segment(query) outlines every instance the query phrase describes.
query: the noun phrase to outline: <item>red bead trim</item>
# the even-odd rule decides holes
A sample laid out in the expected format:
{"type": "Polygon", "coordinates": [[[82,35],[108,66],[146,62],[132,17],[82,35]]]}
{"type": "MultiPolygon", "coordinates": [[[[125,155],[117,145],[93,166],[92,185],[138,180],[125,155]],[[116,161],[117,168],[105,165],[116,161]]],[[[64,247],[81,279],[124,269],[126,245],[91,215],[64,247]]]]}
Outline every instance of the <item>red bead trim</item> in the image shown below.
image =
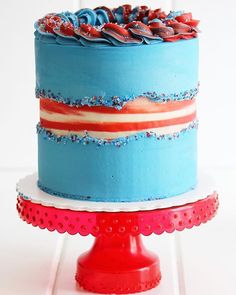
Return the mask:
{"type": "Polygon", "coordinates": [[[19,196],[17,199],[17,209],[21,218],[34,226],[38,226],[42,229],[46,228],[50,231],[56,230],[60,233],[68,232],[69,234],[73,235],[78,233],[83,236],[91,234],[96,237],[101,234],[111,235],[116,234],[122,235],[129,234],[135,236],[142,234],[147,236],[153,233],[159,235],[165,232],[171,233],[175,230],[181,231],[186,228],[191,228],[207,222],[215,216],[219,205],[218,196],[216,192],[206,198],[196,202],[176,207],[146,211],[110,213],[108,212],[85,212],[49,207],[34,203],[19,196]]]}

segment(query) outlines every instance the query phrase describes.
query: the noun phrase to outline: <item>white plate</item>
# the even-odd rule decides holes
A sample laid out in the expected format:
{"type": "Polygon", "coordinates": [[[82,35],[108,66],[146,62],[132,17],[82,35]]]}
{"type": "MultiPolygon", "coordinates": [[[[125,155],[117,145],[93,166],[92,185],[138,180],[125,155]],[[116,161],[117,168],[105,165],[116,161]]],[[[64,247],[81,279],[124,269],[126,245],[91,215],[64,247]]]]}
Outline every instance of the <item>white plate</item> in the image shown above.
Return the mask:
{"type": "Polygon", "coordinates": [[[20,180],[17,185],[17,191],[24,199],[29,200],[34,203],[40,204],[46,206],[64,209],[69,209],[77,211],[102,212],[100,211],[109,212],[127,212],[138,211],[151,210],[163,208],[167,208],[175,206],[180,206],[189,203],[195,202],[205,198],[209,195],[213,194],[215,190],[215,186],[213,182],[208,175],[200,174],[198,180],[198,184],[195,189],[183,194],[163,199],[149,201],[139,202],[98,202],[75,200],[54,196],[44,192],[38,188],[37,184],[38,176],[36,172],[34,174],[26,176],[25,178],[20,180]]]}

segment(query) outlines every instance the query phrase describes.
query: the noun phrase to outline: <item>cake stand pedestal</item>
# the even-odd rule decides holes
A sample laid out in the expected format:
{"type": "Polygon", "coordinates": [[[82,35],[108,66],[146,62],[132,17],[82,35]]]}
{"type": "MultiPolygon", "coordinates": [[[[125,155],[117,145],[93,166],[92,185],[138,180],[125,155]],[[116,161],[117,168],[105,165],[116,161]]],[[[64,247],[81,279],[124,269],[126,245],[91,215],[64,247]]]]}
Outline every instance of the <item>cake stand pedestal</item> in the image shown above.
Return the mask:
{"type": "MultiPolygon", "coordinates": [[[[184,229],[199,225],[206,222],[215,216],[218,208],[218,196],[215,191],[204,196],[199,196],[199,200],[185,204],[181,204],[180,199],[178,201],[181,205],[177,205],[149,210],[140,210],[134,211],[134,207],[128,207],[125,213],[125,205],[120,202],[120,208],[121,212],[115,207],[105,208],[101,211],[101,204],[93,205],[98,207],[98,211],[89,211],[81,210],[83,202],[73,201],[68,201],[68,208],[65,208],[65,200],[42,193],[36,186],[35,177],[30,176],[18,184],[17,210],[21,218],[34,226],[38,226],[42,229],[46,228],[50,231],[56,230],[60,233],[79,234],[83,236],[91,234],[95,237],[95,242],[91,250],[81,255],[78,260],[77,265],[76,280],[80,286],[86,290],[97,293],[112,294],[126,294],[144,291],[154,288],[159,284],[161,277],[159,258],[153,253],[147,250],[142,243],[141,239],[141,235],[146,235],[155,234],[159,235],[165,232],[170,233],[176,230],[180,231],[184,229]],[[113,209],[114,212],[109,212],[108,209],[113,209]]],[[[156,202],[156,207],[160,206],[161,202],[156,202]]]]}

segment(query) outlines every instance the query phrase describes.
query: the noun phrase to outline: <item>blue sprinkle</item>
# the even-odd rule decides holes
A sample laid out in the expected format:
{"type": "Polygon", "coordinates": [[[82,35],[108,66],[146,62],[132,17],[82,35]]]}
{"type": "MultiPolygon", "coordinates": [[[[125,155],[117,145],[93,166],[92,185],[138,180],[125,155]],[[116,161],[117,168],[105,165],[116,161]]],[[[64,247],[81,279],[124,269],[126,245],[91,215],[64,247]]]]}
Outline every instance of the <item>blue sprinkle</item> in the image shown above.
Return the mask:
{"type": "Polygon", "coordinates": [[[138,96],[145,96],[151,100],[155,102],[163,102],[189,100],[193,99],[197,94],[199,90],[199,84],[196,87],[187,91],[182,92],[178,93],[164,94],[166,93],[159,94],[155,92],[146,92],[136,96],[123,96],[125,97],[114,96],[109,98],[105,98],[101,96],[86,97],[82,98],[63,97],[60,93],[56,94],[49,90],[42,89],[36,88],[35,93],[37,98],[42,97],[52,99],[52,100],[66,104],[70,106],[85,106],[83,105],[92,106],[104,106],[111,107],[115,108],[119,110],[128,102],[134,100],[138,96]]]}
{"type": "Polygon", "coordinates": [[[134,135],[123,137],[118,138],[111,140],[94,138],[89,136],[87,132],[84,136],[80,136],[75,134],[67,136],[60,136],[56,135],[42,127],[39,122],[37,126],[37,133],[42,135],[43,139],[52,141],[60,144],[61,143],[66,144],[69,142],[86,145],[93,143],[97,145],[98,147],[112,145],[119,147],[124,146],[130,142],[135,141],[141,138],[155,138],[158,140],[173,140],[178,139],[180,135],[193,129],[198,129],[198,121],[193,121],[188,127],[178,132],[171,134],[163,135],[159,135],[153,132],[142,132],[134,135]]]}

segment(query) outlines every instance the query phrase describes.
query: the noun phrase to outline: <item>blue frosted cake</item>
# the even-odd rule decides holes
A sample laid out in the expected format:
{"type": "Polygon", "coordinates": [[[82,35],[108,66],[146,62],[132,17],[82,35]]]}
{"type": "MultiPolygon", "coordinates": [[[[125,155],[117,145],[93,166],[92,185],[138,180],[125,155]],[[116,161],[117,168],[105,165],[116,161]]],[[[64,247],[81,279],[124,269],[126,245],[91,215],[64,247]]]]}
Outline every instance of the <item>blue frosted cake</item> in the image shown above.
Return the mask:
{"type": "Polygon", "coordinates": [[[127,202],[152,200],[166,198],[178,195],[193,189],[196,185],[197,157],[197,127],[195,99],[198,91],[198,46],[197,29],[198,21],[193,19],[191,14],[180,11],[167,14],[160,9],[152,10],[144,6],[132,8],[129,4],[113,9],[99,7],[95,9],[82,9],[75,13],[66,12],[57,14],[49,14],[36,22],[35,29],[36,75],[36,95],[40,100],[40,122],[37,127],[38,135],[38,185],[40,189],[56,196],[74,199],[107,202],[127,202]]]}

